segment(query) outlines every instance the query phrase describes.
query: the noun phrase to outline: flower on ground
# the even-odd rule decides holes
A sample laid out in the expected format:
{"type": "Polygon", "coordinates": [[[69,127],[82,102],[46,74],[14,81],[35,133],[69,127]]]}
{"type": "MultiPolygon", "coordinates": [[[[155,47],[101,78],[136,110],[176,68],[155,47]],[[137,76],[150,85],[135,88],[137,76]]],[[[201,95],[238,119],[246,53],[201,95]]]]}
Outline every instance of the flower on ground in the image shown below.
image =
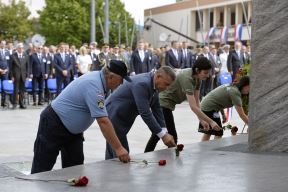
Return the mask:
{"type": "Polygon", "coordinates": [[[175,147],[176,156],[179,156],[181,151],[183,150],[184,146],[183,144],[178,144],[176,148],[175,147]]]}
{"type": "Polygon", "coordinates": [[[165,166],[166,164],[166,160],[159,160],[158,164],[160,165],[158,166],[165,166]]]}
{"type": "Polygon", "coordinates": [[[77,178],[79,179],[71,178],[73,179],[68,179],[67,182],[74,186],[86,186],[88,184],[89,180],[86,176],[82,176],[82,177],[77,178]]]}

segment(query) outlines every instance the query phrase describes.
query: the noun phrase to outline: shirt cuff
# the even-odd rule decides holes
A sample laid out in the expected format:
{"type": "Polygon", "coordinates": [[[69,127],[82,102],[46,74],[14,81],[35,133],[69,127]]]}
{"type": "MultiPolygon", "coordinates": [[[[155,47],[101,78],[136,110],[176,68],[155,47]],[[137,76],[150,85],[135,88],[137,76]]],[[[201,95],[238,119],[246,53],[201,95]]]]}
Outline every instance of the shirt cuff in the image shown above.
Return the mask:
{"type": "Polygon", "coordinates": [[[160,138],[162,138],[167,132],[167,128],[165,127],[163,128],[162,128],[161,132],[160,132],[156,135],[160,138]]]}

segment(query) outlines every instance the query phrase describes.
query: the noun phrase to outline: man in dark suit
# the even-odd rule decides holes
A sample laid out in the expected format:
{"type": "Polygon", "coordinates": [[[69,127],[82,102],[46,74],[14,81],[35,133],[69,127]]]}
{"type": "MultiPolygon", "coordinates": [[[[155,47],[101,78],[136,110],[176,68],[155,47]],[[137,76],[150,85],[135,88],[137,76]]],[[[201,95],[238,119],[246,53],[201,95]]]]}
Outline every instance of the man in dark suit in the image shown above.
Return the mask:
{"type": "Polygon", "coordinates": [[[179,43],[176,41],[172,41],[171,44],[171,49],[166,52],[165,58],[165,62],[166,66],[169,66],[173,68],[180,69],[182,67],[183,63],[182,57],[182,53],[183,52],[179,51],[179,43]]]}
{"type": "Polygon", "coordinates": [[[231,73],[232,77],[232,80],[234,80],[239,69],[243,67],[244,63],[243,58],[243,53],[241,53],[241,51],[242,43],[238,41],[236,42],[235,43],[235,49],[231,51],[230,52],[228,56],[227,64],[228,72],[231,73]]]}
{"type": "Polygon", "coordinates": [[[188,49],[188,43],[185,41],[183,41],[182,44],[182,48],[181,50],[183,58],[182,67],[180,68],[191,68],[193,65],[195,61],[195,57],[192,53],[191,50],[188,49]]]}
{"type": "Polygon", "coordinates": [[[19,102],[20,108],[25,109],[26,107],[24,104],[25,81],[28,77],[29,68],[29,56],[25,54],[24,49],[23,43],[19,43],[16,48],[18,50],[12,54],[11,58],[11,62],[10,73],[13,81],[14,87],[13,100],[13,108],[14,110],[17,106],[17,102],[18,104],[19,102]],[[18,97],[18,92],[19,94],[19,100],[18,97]]]}
{"type": "Polygon", "coordinates": [[[57,94],[58,96],[61,92],[62,88],[62,83],[64,84],[64,88],[69,84],[70,80],[70,71],[73,67],[70,57],[65,51],[66,44],[64,43],[60,43],[59,48],[59,53],[55,54],[54,57],[54,64],[55,72],[57,87],[57,94]]]}
{"type": "Polygon", "coordinates": [[[45,65],[46,61],[46,60],[42,52],[43,47],[41,45],[36,47],[36,51],[30,55],[30,61],[31,71],[32,83],[33,103],[34,106],[36,106],[36,93],[38,92],[38,101],[38,105],[43,105],[43,87],[44,79],[47,79],[48,75],[47,70],[47,66],[45,65]],[[37,90],[37,85],[38,87],[38,91],[37,90]]]}
{"type": "Polygon", "coordinates": [[[214,73],[212,77],[212,85],[211,90],[212,90],[219,86],[219,85],[218,81],[220,72],[222,65],[220,58],[217,54],[217,50],[215,46],[216,45],[212,45],[210,48],[210,50],[209,59],[212,65],[213,68],[214,66],[214,73]]]}
{"type": "Polygon", "coordinates": [[[90,49],[89,55],[91,56],[92,63],[91,70],[94,71],[99,70],[101,69],[97,67],[97,56],[100,52],[97,48],[97,42],[91,42],[89,47],[90,49]]]}
{"type": "Polygon", "coordinates": [[[151,61],[152,59],[150,52],[144,50],[145,43],[142,41],[140,41],[139,40],[137,49],[132,53],[130,61],[130,74],[133,75],[137,74],[150,72],[153,68],[151,61]]]}
{"type": "MultiPolygon", "coordinates": [[[[126,81],[111,94],[106,101],[106,107],[109,118],[121,143],[126,150],[129,151],[128,141],[126,137],[134,122],[137,116],[140,115],[149,128],[151,132],[161,138],[165,145],[169,147],[176,146],[173,138],[167,131],[162,111],[161,111],[158,92],[166,90],[175,80],[176,76],[174,70],[167,66],[163,66],[155,72],[145,73],[137,75],[131,77],[131,82],[126,81]]],[[[108,143],[106,146],[106,154],[105,158],[108,159],[115,158],[116,154],[108,143]]]]}
{"type": "Polygon", "coordinates": [[[0,75],[1,91],[1,106],[4,107],[8,104],[5,103],[6,97],[6,95],[4,91],[3,90],[3,81],[8,79],[8,69],[10,57],[9,55],[9,51],[5,49],[6,42],[5,41],[1,41],[0,46],[0,75]]]}
{"type": "Polygon", "coordinates": [[[45,81],[44,99],[45,102],[49,102],[50,92],[48,88],[48,78],[53,78],[53,60],[52,55],[53,54],[49,53],[49,48],[46,46],[44,46],[43,49],[43,61],[45,65],[47,77],[44,81],[45,81]]]}

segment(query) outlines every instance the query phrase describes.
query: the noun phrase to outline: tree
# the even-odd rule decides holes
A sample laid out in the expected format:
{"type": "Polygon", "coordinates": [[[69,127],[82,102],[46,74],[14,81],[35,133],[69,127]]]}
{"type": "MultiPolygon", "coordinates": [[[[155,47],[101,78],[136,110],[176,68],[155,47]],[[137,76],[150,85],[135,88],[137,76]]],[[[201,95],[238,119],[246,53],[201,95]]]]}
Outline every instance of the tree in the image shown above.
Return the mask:
{"type": "Polygon", "coordinates": [[[88,16],[87,10],[83,7],[76,1],[66,0],[50,0],[46,2],[46,6],[43,11],[39,11],[40,16],[39,20],[40,24],[40,34],[44,35],[48,44],[57,44],[61,42],[66,42],[80,46],[86,38],[89,29],[88,16]]]}
{"type": "Polygon", "coordinates": [[[0,38],[12,41],[15,40],[23,41],[24,40],[32,35],[32,27],[31,23],[28,18],[31,14],[29,10],[26,6],[24,1],[20,0],[17,4],[16,0],[11,0],[9,4],[7,5],[3,3],[0,0],[0,24],[1,22],[0,29],[0,38]]]}
{"type": "MultiPolygon", "coordinates": [[[[74,44],[78,46],[85,42],[90,42],[90,0],[46,0],[46,6],[43,11],[39,11],[40,16],[39,20],[40,24],[40,29],[39,31],[41,35],[45,36],[48,44],[57,44],[62,41],[70,44],[74,44]]],[[[110,26],[110,45],[118,45],[118,24],[120,21],[121,31],[121,35],[122,43],[125,43],[125,13],[127,16],[128,31],[130,28],[130,37],[134,22],[129,13],[125,11],[123,3],[120,2],[120,0],[110,0],[109,8],[110,26]]],[[[103,35],[101,31],[99,20],[98,18],[101,18],[102,24],[104,27],[104,0],[96,0],[96,6],[95,4],[96,14],[96,40],[99,44],[103,44],[103,35]]]]}

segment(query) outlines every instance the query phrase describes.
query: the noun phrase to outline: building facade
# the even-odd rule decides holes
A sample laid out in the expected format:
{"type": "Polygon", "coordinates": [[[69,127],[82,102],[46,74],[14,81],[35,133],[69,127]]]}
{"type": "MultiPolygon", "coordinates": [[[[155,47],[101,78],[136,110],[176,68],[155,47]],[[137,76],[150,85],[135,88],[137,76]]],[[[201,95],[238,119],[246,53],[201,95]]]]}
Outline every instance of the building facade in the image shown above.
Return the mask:
{"type": "Polygon", "coordinates": [[[188,41],[191,45],[202,44],[210,44],[212,43],[218,45],[228,43],[233,44],[235,40],[240,40],[244,43],[249,44],[251,37],[252,0],[184,0],[177,3],[145,10],[144,12],[145,22],[144,39],[156,47],[158,47],[171,44],[169,42],[173,40],[184,41],[188,41]],[[193,40],[190,40],[172,31],[165,28],[166,27],[171,28],[191,38],[193,40]],[[153,20],[163,25],[163,27],[148,19],[153,17],[153,20]]]}

